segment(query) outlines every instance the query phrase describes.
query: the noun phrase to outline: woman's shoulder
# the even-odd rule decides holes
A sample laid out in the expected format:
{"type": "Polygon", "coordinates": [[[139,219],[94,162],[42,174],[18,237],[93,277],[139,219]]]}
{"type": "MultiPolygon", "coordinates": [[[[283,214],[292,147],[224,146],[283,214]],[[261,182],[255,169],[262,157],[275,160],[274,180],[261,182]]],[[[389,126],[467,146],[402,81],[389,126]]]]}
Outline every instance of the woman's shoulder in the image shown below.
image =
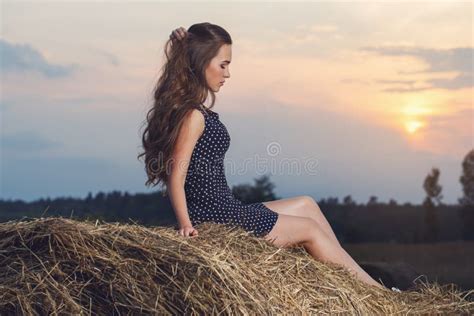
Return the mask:
{"type": "Polygon", "coordinates": [[[184,121],[183,124],[185,126],[190,130],[197,133],[197,134],[201,134],[203,131],[205,127],[205,120],[204,116],[201,112],[196,109],[192,109],[186,116],[184,121]]]}
{"type": "Polygon", "coordinates": [[[188,114],[189,120],[197,122],[203,122],[206,116],[206,113],[203,113],[200,109],[194,108],[188,112],[188,114]]]}
{"type": "Polygon", "coordinates": [[[189,116],[194,118],[191,119],[195,120],[204,121],[209,114],[202,110],[198,108],[194,108],[189,111],[189,116]]]}
{"type": "Polygon", "coordinates": [[[203,108],[199,106],[193,108],[204,115],[204,117],[218,116],[218,113],[215,112],[208,108],[203,108]]]}

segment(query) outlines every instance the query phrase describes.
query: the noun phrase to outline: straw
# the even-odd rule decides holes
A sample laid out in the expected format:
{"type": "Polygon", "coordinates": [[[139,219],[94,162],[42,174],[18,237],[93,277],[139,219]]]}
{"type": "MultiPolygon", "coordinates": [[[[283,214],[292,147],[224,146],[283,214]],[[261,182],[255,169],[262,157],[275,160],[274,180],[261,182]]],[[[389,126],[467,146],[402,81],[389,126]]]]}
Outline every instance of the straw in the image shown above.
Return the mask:
{"type": "Polygon", "coordinates": [[[356,279],[343,266],[322,263],[311,257],[302,247],[280,248],[239,228],[215,223],[203,223],[196,226],[200,235],[191,239],[178,235],[176,230],[170,227],[149,227],[133,224],[81,221],[59,217],[24,219],[0,223],[0,314],[13,314],[34,315],[69,313],[90,315],[95,314],[243,314],[358,314],[457,313],[474,313],[474,302],[468,300],[474,291],[459,292],[456,288],[425,283],[418,281],[414,290],[399,293],[370,286],[356,279]]]}

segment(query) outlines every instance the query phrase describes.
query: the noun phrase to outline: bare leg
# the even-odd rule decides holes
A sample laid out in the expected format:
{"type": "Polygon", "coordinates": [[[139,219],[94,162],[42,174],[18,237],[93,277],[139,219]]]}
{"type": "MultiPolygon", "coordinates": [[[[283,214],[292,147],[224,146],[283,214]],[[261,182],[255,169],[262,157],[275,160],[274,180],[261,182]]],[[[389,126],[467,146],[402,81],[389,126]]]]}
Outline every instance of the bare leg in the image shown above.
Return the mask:
{"type": "Polygon", "coordinates": [[[316,214],[315,217],[317,221],[320,225],[323,230],[327,233],[330,238],[340,246],[341,246],[332,228],[324,215],[316,202],[312,199],[311,198],[310,204],[309,202],[311,210],[310,213],[316,214]]]}
{"type": "Polygon", "coordinates": [[[320,226],[335,243],[340,244],[331,226],[322,212],[315,200],[308,196],[298,196],[290,198],[283,199],[263,202],[267,207],[280,214],[291,215],[295,216],[308,217],[316,221],[320,226]]]}
{"type": "Polygon", "coordinates": [[[311,198],[309,203],[312,213],[315,214],[316,219],[321,228],[335,244],[339,247],[342,254],[342,264],[347,267],[350,271],[355,272],[356,275],[367,283],[377,286],[380,288],[387,289],[383,285],[376,281],[364,270],[360,266],[347,252],[341,245],[338,240],[332,228],[316,202],[311,198]]]}
{"type": "Polygon", "coordinates": [[[374,285],[382,289],[387,289],[376,281],[361,268],[354,260],[329,234],[324,231],[318,223],[311,218],[279,214],[279,217],[274,227],[264,238],[276,245],[286,247],[301,243],[311,256],[320,261],[325,262],[329,262],[339,264],[345,267],[360,280],[370,285],[374,285]]]}
{"type": "Polygon", "coordinates": [[[322,261],[323,262],[331,262],[343,265],[353,274],[355,274],[357,278],[371,285],[374,285],[382,289],[387,289],[383,285],[376,281],[364,270],[360,267],[357,263],[343,248],[338,245],[331,245],[332,239],[328,245],[321,245],[329,241],[318,241],[310,241],[303,244],[305,248],[313,257],[322,261]],[[333,250],[327,251],[323,253],[324,249],[329,249],[333,246],[333,250]]]}

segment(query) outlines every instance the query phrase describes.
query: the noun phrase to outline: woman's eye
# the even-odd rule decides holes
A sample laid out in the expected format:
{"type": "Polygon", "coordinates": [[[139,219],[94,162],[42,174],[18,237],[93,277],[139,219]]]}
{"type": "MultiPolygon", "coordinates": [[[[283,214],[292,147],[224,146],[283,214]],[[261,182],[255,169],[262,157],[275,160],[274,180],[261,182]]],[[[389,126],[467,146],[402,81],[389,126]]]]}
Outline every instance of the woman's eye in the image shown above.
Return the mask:
{"type": "Polygon", "coordinates": [[[225,69],[225,67],[223,66],[220,67],[223,69],[225,69]]]}

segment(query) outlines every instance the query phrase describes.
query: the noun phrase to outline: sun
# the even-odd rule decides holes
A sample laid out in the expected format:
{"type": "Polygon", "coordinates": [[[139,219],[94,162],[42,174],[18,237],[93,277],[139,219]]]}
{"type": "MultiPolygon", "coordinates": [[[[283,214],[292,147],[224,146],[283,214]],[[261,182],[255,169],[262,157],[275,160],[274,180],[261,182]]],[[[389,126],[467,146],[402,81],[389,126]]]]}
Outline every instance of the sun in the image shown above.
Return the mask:
{"type": "Polygon", "coordinates": [[[408,134],[413,135],[419,131],[422,127],[426,126],[426,121],[422,118],[433,113],[433,109],[432,109],[426,105],[426,100],[417,98],[415,98],[410,102],[403,107],[402,112],[404,117],[402,121],[405,129],[408,134]]]}
{"type": "Polygon", "coordinates": [[[424,123],[418,120],[410,120],[405,122],[405,128],[408,133],[412,134],[416,133],[419,129],[425,125],[424,123]]]}

